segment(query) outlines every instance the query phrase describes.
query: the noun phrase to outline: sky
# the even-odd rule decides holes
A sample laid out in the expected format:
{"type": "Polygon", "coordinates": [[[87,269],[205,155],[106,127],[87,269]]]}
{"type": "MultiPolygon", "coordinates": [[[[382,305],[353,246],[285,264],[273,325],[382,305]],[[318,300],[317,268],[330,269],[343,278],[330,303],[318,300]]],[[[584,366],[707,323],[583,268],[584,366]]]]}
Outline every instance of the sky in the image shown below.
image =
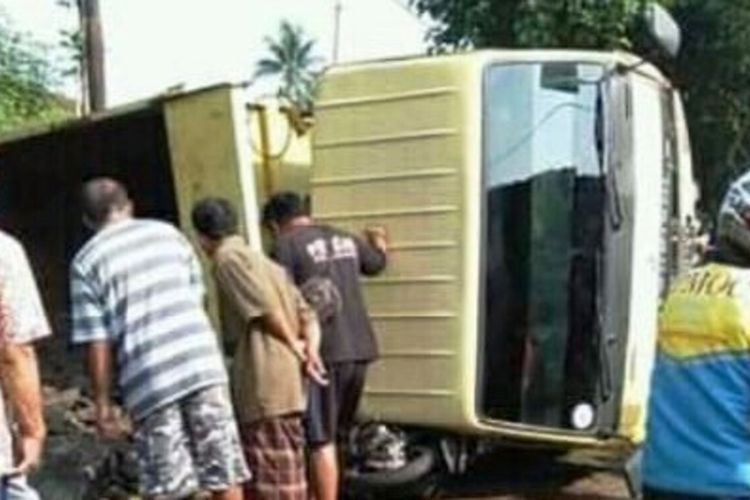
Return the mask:
{"type": "MultiPolygon", "coordinates": [[[[275,34],[282,18],[301,25],[307,34],[318,41],[318,55],[331,62],[333,51],[335,0],[100,0],[105,41],[108,105],[115,105],[133,101],[160,93],[172,86],[182,84],[190,88],[226,81],[240,82],[250,79],[256,61],[265,55],[264,36],[275,34]]],[[[344,62],[423,53],[426,49],[425,34],[430,21],[419,18],[405,8],[406,0],[342,0],[339,61],[344,62]]],[[[60,29],[75,27],[76,15],[57,6],[55,0],[0,0],[0,6],[18,29],[29,33],[38,40],[50,44],[57,44],[60,29]]],[[[267,81],[255,85],[255,94],[270,92],[274,82],[267,81]]]]}

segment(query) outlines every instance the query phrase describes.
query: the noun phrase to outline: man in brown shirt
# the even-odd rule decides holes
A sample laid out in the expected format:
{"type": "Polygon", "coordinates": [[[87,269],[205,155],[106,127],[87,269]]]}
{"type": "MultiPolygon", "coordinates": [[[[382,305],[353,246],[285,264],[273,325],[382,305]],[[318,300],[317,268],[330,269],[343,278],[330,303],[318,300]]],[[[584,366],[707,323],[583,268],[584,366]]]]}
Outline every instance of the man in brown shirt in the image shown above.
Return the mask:
{"type": "Polygon", "coordinates": [[[233,395],[246,457],[253,476],[246,493],[251,499],[307,499],[307,488],[304,464],[304,438],[302,418],[305,409],[304,372],[325,384],[318,355],[319,332],[316,318],[288,277],[285,270],[259,252],[251,250],[237,233],[237,217],[231,204],[225,199],[212,198],[199,201],[193,209],[192,218],[201,246],[213,262],[213,273],[224,309],[225,335],[236,341],[232,366],[233,395]]]}

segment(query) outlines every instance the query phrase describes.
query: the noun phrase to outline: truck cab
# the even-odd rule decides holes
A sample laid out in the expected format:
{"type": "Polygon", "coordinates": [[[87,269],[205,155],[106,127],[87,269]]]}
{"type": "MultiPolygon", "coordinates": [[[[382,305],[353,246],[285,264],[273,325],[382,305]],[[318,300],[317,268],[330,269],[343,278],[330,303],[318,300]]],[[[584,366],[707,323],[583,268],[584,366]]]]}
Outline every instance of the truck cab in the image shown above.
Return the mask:
{"type": "Polygon", "coordinates": [[[627,53],[497,50],[339,66],[325,74],[316,108],[311,189],[314,218],[357,232],[374,223],[388,228],[392,251],[386,274],[366,281],[366,295],[381,347],[381,356],[369,373],[363,417],[405,428],[427,428],[449,434],[597,451],[614,458],[626,455],[643,441],[660,297],[675,274],[689,261],[682,231],[693,215],[695,196],[687,131],[679,94],[656,68],[627,53]]]}

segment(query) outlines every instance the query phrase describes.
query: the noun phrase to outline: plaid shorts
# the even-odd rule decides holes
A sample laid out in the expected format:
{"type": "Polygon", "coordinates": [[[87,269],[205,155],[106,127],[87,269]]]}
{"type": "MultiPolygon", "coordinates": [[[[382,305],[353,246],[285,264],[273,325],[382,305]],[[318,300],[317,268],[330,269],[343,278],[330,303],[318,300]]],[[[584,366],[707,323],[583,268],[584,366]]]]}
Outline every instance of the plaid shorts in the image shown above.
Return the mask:
{"type": "Polygon", "coordinates": [[[286,416],[265,419],[248,424],[243,424],[240,429],[245,455],[253,477],[246,485],[245,496],[246,500],[307,500],[308,492],[305,469],[305,439],[301,416],[286,416]]]}
{"type": "Polygon", "coordinates": [[[135,441],[142,492],[146,496],[154,498],[182,498],[195,493],[199,490],[221,491],[249,480],[249,473],[243,457],[237,429],[225,386],[213,386],[194,393],[147,416],[135,425],[135,441]]]}

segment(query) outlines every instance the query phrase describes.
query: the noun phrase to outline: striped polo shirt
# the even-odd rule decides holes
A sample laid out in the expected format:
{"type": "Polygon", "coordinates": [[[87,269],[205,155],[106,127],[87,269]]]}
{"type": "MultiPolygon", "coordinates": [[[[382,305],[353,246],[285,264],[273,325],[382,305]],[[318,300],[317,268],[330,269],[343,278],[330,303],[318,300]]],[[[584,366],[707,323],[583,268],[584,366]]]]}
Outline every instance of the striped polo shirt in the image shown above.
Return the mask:
{"type": "Polygon", "coordinates": [[[103,340],[110,341],[115,348],[119,385],[127,409],[136,420],[195,391],[212,385],[228,383],[218,341],[203,306],[204,293],[200,265],[190,245],[178,230],[169,224],[152,220],[130,219],[107,226],[96,234],[77,254],[71,266],[72,340],[77,344],[103,340]]]}

